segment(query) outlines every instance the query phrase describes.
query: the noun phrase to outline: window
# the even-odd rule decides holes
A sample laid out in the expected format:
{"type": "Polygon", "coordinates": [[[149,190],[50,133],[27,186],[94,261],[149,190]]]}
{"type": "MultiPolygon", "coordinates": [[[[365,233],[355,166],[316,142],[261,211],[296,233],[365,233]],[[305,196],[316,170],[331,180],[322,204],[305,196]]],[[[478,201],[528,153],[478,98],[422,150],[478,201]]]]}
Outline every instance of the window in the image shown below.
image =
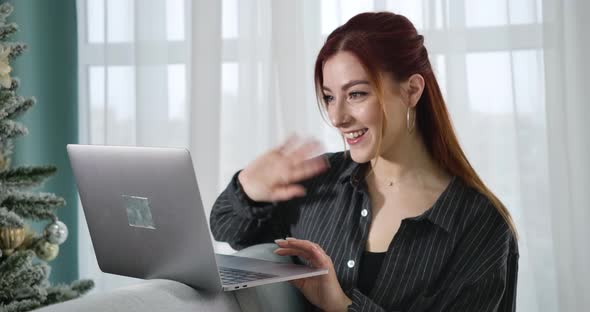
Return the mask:
{"type": "Polygon", "coordinates": [[[145,107],[162,114],[156,122],[165,133],[161,135],[171,139],[166,141],[167,145],[184,146],[188,130],[187,73],[188,56],[184,52],[187,46],[186,35],[188,27],[186,15],[188,0],[153,0],[142,2],[134,0],[78,0],[78,12],[85,15],[82,19],[87,23],[80,23],[79,44],[80,81],[87,81],[80,84],[80,116],[88,127],[81,127],[81,142],[132,145],[141,143],[141,136],[138,137],[137,129],[150,126],[138,123],[135,115],[144,113],[145,107]],[[161,99],[159,90],[165,90],[161,99]],[[164,102],[164,107],[154,107],[164,102]],[[155,77],[151,81],[143,77],[155,77]],[[154,85],[166,87],[150,88],[154,85]],[[158,104],[150,104],[152,100],[158,104]]]}

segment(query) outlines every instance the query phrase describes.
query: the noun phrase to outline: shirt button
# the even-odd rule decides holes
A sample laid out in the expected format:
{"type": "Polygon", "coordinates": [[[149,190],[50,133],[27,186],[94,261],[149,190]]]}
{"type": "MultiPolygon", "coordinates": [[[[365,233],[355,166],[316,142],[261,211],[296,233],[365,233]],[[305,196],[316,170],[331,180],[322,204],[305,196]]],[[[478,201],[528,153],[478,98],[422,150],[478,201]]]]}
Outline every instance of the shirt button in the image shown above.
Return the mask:
{"type": "Polygon", "coordinates": [[[366,217],[368,215],[368,211],[367,209],[363,209],[361,212],[362,217],[366,217]]]}
{"type": "Polygon", "coordinates": [[[355,261],[351,260],[349,260],[347,264],[349,268],[353,268],[355,264],[355,261]]]}

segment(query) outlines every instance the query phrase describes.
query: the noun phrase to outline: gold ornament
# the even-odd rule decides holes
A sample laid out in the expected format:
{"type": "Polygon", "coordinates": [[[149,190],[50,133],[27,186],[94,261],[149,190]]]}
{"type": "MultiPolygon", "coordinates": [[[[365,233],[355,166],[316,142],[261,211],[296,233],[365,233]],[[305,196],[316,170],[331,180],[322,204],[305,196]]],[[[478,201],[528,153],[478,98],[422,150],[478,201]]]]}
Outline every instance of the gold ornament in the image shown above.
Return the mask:
{"type": "MultiPolygon", "coordinates": [[[[6,158],[0,151],[0,171],[4,171],[8,169],[10,165],[10,158],[6,158]]],[[[0,147],[1,149],[1,145],[0,147]]]]}
{"type": "Polygon", "coordinates": [[[2,249],[3,253],[8,256],[12,254],[16,248],[20,246],[23,241],[25,237],[25,231],[23,227],[18,228],[0,228],[0,249],[2,249]]]}
{"type": "Polygon", "coordinates": [[[39,258],[45,261],[50,261],[56,258],[59,252],[59,246],[55,244],[53,244],[44,240],[40,240],[35,246],[35,252],[38,258],[39,258]]]}
{"type": "Polygon", "coordinates": [[[35,231],[31,229],[29,225],[25,223],[24,229],[25,233],[25,237],[23,241],[19,247],[16,249],[21,250],[25,250],[31,248],[33,248],[33,244],[35,243],[37,239],[35,231]]]}
{"type": "Polygon", "coordinates": [[[0,85],[5,88],[10,88],[11,86],[12,80],[9,74],[11,74],[10,73],[12,69],[9,63],[10,60],[9,57],[11,51],[11,47],[4,47],[0,48],[0,85]]]}

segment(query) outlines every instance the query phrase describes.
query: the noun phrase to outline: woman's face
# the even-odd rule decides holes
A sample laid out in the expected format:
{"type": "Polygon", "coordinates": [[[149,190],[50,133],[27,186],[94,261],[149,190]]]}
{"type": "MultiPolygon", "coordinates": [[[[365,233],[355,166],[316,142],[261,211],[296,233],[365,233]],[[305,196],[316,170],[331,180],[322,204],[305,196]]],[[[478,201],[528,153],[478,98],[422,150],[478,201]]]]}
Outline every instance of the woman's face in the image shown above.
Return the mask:
{"type": "MultiPolygon", "coordinates": [[[[347,52],[339,52],[326,61],[323,68],[323,83],[324,101],[331,123],[342,133],[350,147],[351,157],[356,163],[365,163],[375,158],[383,113],[375,90],[369,81],[369,77],[365,70],[354,54],[347,52]]],[[[390,75],[383,75],[382,82],[384,101],[387,118],[387,123],[381,145],[381,154],[403,146],[404,136],[407,136],[406,121],[407,103],[406,105],[397,91],[400,87],[395,83],[390,75]]]]}

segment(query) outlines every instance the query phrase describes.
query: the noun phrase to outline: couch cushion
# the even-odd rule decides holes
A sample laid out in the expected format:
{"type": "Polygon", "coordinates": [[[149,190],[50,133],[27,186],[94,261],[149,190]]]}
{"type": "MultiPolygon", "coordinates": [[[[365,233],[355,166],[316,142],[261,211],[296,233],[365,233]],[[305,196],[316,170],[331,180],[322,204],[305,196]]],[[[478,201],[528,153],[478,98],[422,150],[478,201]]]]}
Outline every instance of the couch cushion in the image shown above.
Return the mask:
{"type": "Polygon", "coordinates": [[[161,311],[233,311],[240,311],[240,307],[233,294],[229,293],[212,294],[197,291],[190,287],[178,282],[167,280],[154,279],[137,284],[102,293],[93,294],[91,293],[81,298],[45,307],[36,311],[43,312],[77,312],[81,311],[88,312],[121,312],[125,311],[132,312],[161,311]]]}
{"type": "MultiPolygon", "coordinates": [[[[35,311],[46,312],[76,312],[80,311],[91,312],[97,311],[112,312],[181,311],[210,311],[214,312],[237,311],[249,312],[284,311],[288,312],[305,311],[307,306],[307,302],[297,289],[286,282],[267,285],[230,292],[224,292],[217,294],[206,293],[197,291],[190,287],[178,282],[167,280],[155,279],[101,293],[91,293],[81,298],[42,308],[35,311]]],[[[262,244],[243,249],[234,255],[256,258],[279,262],[291,262],[291,258],[275,255],[272,251],[276,248],[276,244],[262,244]]]]}

